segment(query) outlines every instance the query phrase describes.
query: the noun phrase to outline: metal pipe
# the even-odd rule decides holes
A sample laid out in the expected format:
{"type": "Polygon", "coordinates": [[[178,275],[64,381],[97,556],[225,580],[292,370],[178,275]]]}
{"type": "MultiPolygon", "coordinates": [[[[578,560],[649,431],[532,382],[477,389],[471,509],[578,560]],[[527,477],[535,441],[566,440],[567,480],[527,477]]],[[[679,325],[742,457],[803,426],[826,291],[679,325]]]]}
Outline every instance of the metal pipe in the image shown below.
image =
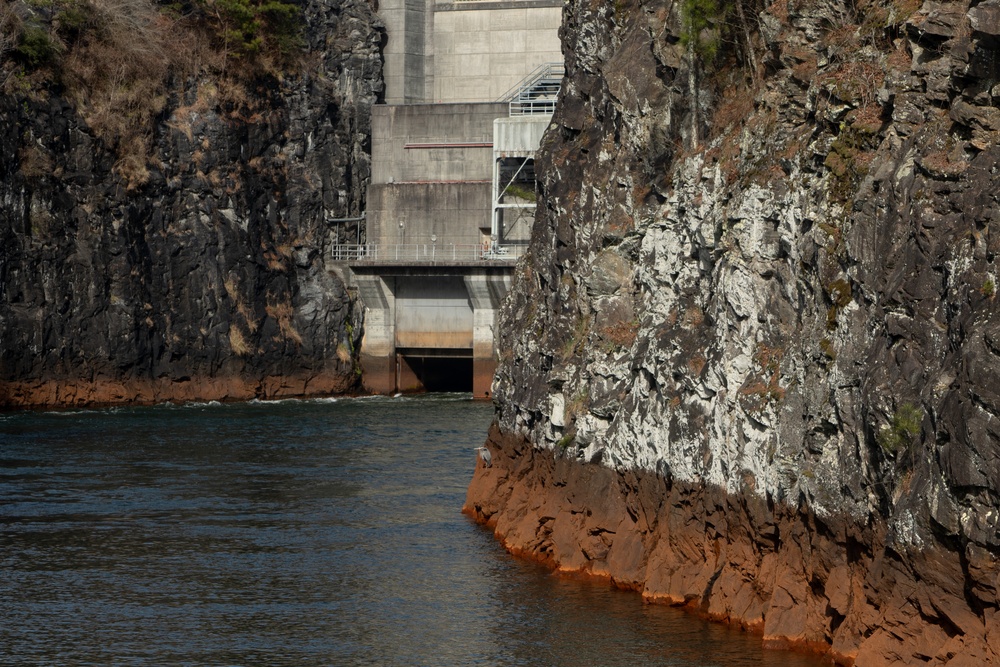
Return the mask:
{"type": "Polygon", "coordinates": [[[335,218],[327,220],[328,223],[353,222],[361,221],[365,220],[366,214],[362,213],[361,215],[357,217],[339,218],[335,218]]]}

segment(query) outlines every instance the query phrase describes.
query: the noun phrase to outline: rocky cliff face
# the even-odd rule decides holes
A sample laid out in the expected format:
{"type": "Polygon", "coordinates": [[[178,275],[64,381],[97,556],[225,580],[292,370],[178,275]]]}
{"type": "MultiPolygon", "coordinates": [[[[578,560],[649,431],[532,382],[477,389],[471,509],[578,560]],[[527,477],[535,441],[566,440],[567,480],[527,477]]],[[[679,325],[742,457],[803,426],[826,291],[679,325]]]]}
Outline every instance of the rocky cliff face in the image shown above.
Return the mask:
{"type": "MultiPolygon", "coordinates": [[[[330,222],[363,212],[370,154],[369,109],[381,94],[381,24],[364,0],[309,1],[302,8],[304,50],[283,67],[222,54],[197,27],[159,11],[138,11],[139,3],[113,5],[98,0],[85,4],[91,39],[75,36],[59,65],[39,74],[21,66],[12,51],[0,78],[0,186],[0,406],[55,405],[140,401],[229,399],[331,393],[355,386],[355,349],[360,337],[359,314],[341,282],[328,274],[323,264],[330,241],[338,234],[354,240],[358,224],[330,222]],[[122,29],[123,15],[131,21],[117,46],[111,30],[122,29]],[[126,57],[113,60],[114,54],[143,38],[126,57]]],[[[46,24],[52,33],[67,34],[68,13],[62,25],[46,24]]],[[[38,18],[21,7],[24,31],[38,18]]]]}
{"type": "Polygon", "coordinates": [[[562,32],[568,74],[540,162],[541,194],[532,252],[519,269],[500,329],[501,365],[496,378],[497,422],[490,437],[494,466],[476,468],[465,511],[491,525],[511,549],[567,569],[591,571],[655,600],[684,605],[761,632],[771,645],[797,644],[830,653],[841,665],[989,664],[1000,660],[997,584],[1000,510],[1000,346],[995,339],[1000,164],[1000,3],[928,3],[780,0],[768,6],[739,2],[726,13],[708,2],[627,1],[567,4],[562,32]]]}

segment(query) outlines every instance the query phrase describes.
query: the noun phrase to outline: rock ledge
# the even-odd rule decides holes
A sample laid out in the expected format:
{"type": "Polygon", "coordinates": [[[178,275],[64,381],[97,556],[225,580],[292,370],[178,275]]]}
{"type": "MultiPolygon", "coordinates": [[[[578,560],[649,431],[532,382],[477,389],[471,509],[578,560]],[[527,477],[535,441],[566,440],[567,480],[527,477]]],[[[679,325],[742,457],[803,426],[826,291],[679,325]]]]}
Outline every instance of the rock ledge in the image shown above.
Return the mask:
{"type": "Polygon", "coordinates": [[[735,496],[715,487],[668,481],[650,472],[616,471],[600,465],[580,463],[531,446],[523,438],[503,433],[494,426],[487,444],[494,458],[490,468],[479,462],[462,512],[488,526],[511,553],[561,570],[605,578],[618,587],[640,592],[646,601],[682,606],[717,621],[728,622],[760,635],[766,647],[823,652],[838,665],[985,665],[1000,659],[1000,619],[976,603],[975,594],[964,589],[967,575],[984,588],[994,585],[996,568],[939,548],[902,553],[887,548],[884,528],[860,525],[849,517],[819,519],[808,507],[771,503],[751,492],[735,496]]]}

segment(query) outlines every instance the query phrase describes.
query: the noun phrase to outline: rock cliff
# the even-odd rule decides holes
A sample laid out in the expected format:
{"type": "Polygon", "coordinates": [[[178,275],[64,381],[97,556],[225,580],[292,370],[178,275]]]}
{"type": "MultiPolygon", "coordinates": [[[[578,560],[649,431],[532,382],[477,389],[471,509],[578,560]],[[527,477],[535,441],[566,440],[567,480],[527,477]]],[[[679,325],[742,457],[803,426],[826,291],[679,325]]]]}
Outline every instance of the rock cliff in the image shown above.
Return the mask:
{"type": "Polygon", "coordinates": [[[996,300],[1000,165],[1000,3],[780,0],[773,3],[647,0],[595,3],[570,0],[561,29],[568,75],[538,163],[540,195],[532,248],[517,273],[499,330],[500,366],[493,386],[498,415],[488,442],[494,465],[476,469],[464,511],[492,527],[511,550],[565,569],[592,572],[655,601],[679,604],[762,633],[766,644],[817,649],[844,665],[979,665],[1000,662],[1000,602],[997,595],[1000,506],[1000,349],[996,300]]]}
{"type": "MultiPolygon", "coordinates": [[[[0,407],[294,396],[345,391],[354,387],[360,311],[323,264],[331,240],[339,236],[355,240],[358,223],[332,221],[361,214],[370,170],[369,108],[382,94],[381,51],[384,29],[365,0],[309,0],[298,7],[284,58],[257,19],[237,29],[225,21],[219,4],[213,15],[197,2],[156,5],[146,0],[95,0],[44,4],[0,3],[0,34],[17,35],[0,64],[0,393],[0,407]]],[[[242,3],[257,12],[293,8],[291,4],[242,3]]]]}

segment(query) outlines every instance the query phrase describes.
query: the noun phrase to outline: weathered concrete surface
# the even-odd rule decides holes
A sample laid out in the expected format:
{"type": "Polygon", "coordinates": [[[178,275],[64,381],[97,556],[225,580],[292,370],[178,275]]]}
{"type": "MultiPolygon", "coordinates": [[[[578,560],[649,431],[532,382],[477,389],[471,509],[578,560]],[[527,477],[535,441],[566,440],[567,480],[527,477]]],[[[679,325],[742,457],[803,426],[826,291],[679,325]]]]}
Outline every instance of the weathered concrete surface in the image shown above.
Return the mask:
{"type": "Polygon", "coordinates": [[[362,353],[359,360],[360,365],[363,370],[363,390],[370,394],[392,395],[397,392],[397,358],[394,350],[389,356],[381,355],[367,355],[362,353]]]}
{"type": "Polygon", "coordinates": [[[489,239],[492,205],[491,198],[493,123],[496,118],[507,114],[507,104],[465,104],[379,105],[372,109],[373,174],[368,196],[368,241],[386,247],[401,244],[437,245],[437,249],[446,254],[452,245],[478,246],[489,239]]]}
{"type": "Polygon", "coordinates": [[[558,33],[562,3],[558,0],[504,0],[474,3],[433,0],[383,0],[379,5],[378,13],[387,26],[388,39],[384,49],[386,64],[386,101],[390,104],[403,104],[495,101],[541,64],[561,61],[558,33]]]}
{"type": "Polygon", "coordinates": [[[563,16],[567,82],[538,160],[541,194],[531,250],[518,269],[500,323],[494,468],[477,470],[466,508],[494,524],[509,547],[572,569],[587,568],[667,602],[694,602],[710,614],[758,629],[771,645],[787,641],[828,649],[841,663],[862,665],[989,664],[996,661],[1000,523],[1000,358],[991,331],[996,328],[998,147],[998,50],[990,5],[959,2],[890,6],[780,1],[762,8],[743,2],[697,37],[703,41],[728,25],[714,66],[684,48],[678,3],[634,0],[610,6],[571,0],[563,16]]]}
{"type": "MultiPolygon", "coordinates": [[[[360,348],[364,387],[368,392],[385,394],[423,389],[423,385],[407,357],[427,357],[431,365],[436,356],[463,358],[470,360],[471,385],[475,398],[489,398],[497,358],[494,345],[496,314],[510,284],[509,269],[485,266],[394,266],[371,268],[355,267],[355,277],[366,311],[366,326],[360,348]]],[[[468,385],[463,379],[457,377],[453,385],[457,387],[468,385]]],[[[457,367],[440,371],[445,374],[458,371],[457,367]]]]}
{"type": "Polygon", "coordinates": [[[498,362],[492,356],[488,357],[484,356],[476,356],[473,360],[473,398],[478,399],[489,399],[492,394],[492,384],[498,362]]]}

